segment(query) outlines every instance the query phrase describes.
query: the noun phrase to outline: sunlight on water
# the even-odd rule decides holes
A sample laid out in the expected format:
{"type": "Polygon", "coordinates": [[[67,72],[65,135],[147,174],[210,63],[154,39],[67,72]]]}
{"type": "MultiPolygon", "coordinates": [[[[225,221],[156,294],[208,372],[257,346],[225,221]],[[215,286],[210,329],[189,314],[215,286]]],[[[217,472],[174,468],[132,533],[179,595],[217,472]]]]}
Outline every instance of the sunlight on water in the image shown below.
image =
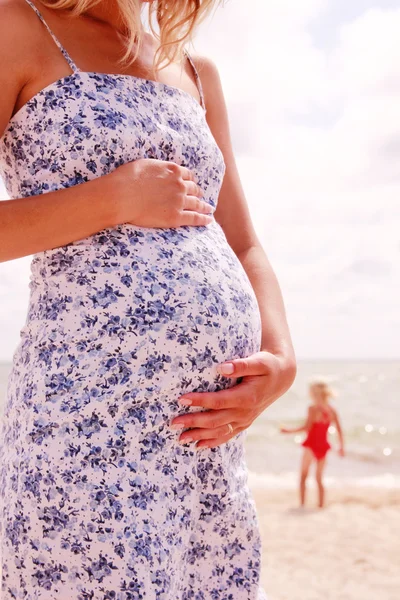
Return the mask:
{"type": "Polygon", "coordinates": [[[400,482],[400,412],[398,408],[398,391],[400,387],[400,370],[398,361],[371,361],[367,362],[339,361],[299,361],[297,378],[291,390],[264,412],[253,424],[249,430],[246,445],[247,459],[251,470],[263,475],[283,478],[286,472],[295,472],[299,468],[302,456],[301,443],[305,436],[304,432],[291,435],[280,435],[279,425],[296,428],[304,422],[310,402],[308,395],[308,383],[316,373],[334,381],[336,396],[332,401],[332,405],[338,413],[344,435],[346,457],[338,456],[339,442],[337,432],[331,424],[329,431],[329,439],[332,449],[327,458],[327,476],[345,480],[372,480],[378,483],[389,475],[400,482]]]}

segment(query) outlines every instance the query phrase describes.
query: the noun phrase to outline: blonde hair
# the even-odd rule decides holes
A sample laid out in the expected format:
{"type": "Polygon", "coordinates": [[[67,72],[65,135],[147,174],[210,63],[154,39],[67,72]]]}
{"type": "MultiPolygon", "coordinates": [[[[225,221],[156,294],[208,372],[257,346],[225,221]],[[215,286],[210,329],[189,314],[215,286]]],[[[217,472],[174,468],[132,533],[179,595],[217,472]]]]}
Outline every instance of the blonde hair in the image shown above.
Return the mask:
{"type": "Polygon", "coordinates": [[[309,385],[310,389],[315,388],[315,387],[319,388],[325,392],[327,398],[336,396],[335,392],[332,388],[329,379],[323,376],[317,375],[312,377],[309,381],[309,385]]]}
{"type": "MultiPolygon", "coordinates": [[[[148,4],[150,30],[159,42],[153,66],[155,70],[160,69],[162,65],[166,66],[182,55],[184,45],[192,39],[195,29],[222,0],[155,0],[148,4]]],[[[141,21],[141,14],[142,2],[138,0],[115,0],[121,15],[121,26],[126,29],[126,51],[121,59],[121,63],[130,64],[136,60],[143,37],[143,29],[141,21]]],[[[94,6],[98,4],[103,0],[40,0],[46,7],[56,10],[69,10],[72,17],[78,17],[94,6]]]]}

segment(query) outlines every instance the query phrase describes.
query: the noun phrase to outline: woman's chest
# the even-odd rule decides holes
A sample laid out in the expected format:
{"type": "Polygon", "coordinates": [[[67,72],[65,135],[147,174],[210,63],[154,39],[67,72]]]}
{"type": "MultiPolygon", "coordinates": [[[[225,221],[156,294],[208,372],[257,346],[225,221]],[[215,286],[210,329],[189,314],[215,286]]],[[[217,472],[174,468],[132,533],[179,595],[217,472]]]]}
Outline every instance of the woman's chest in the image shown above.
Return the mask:
{"type": "Polygon", "coordinates": [[[10,195],[14,194],[19,183],[24,186],[23,195],[57,189],[57,184],[67,187],[108,173],[121,164],[141,158],[149,158],[176,162],[193,170],[200,184],[220,186],[225,168],[222,155],[207,124],[203,110],[194,97],[179,89],[160,83],[127,76],[86,73],[72,75],[52,84],[40,92],[18,111],[11,121],[0,143],[0,164],[10,195]]]}

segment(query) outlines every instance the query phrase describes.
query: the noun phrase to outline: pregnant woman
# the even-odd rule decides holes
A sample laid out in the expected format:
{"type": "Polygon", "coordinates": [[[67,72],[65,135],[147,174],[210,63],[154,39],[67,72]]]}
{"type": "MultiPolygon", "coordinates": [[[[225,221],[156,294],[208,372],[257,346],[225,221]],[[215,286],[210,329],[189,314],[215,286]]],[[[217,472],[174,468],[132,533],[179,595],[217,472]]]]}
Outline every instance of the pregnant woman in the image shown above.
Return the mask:
{"type": "Polygon", "coordinates": [[[247,428],[294,381],[295,361],[278,284],[254,231],[232,154],[226,110],[217,70],[211,61],[192,57],[183,49],[198,22],[215,4],[210,0],[160,0],[149,5],[154,24],[158,22],[159,34],[146,32],[140,18],[143,2],[136,0],[34,0],[0,0],[0,168],[10,199],[0,203],[0,261],[32,255],[28,312],[10,372],[0,442],[0,464],[2,600],[190,600],[261,600],[266,597],[260,585],[261,544],[255,505],[248,487],[244,445],[247,428]]]}

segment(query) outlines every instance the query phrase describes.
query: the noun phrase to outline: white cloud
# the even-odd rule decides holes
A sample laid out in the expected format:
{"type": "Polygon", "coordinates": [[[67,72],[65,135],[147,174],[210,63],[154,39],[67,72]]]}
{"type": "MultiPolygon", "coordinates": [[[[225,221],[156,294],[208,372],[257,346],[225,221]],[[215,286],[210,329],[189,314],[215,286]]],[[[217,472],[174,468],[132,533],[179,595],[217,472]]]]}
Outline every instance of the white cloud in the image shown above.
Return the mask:
{"type": "Polygon", "coordinates": [[[225,5],[201,31],[196,40],[196,49],[215,58],[221,71],[225,92],[232,107],[236,103],[249,103],[257,108],[258,117],[265,121],[272,121],[288,107],[297,112],[301,112],[313,96],[318,95],[325,66],[325,57],[314,45],[304,26],[327,5],[327,0],[304,0],[294,3],[288,0],[255,0],[246,9],[243,4],[233,0],[225,5]]]}
{"type": "Polygon", "coordinates": [[[345,25],[341,28],[339,45],[332,55],[332,66],[336,71],[340,91],[351,100],[363,94],[374,94],[387,96],[398,95],[400,88],[400,51],[399,44],[400,8],[386,11],[378,7],[366,12],[353,22],[345,25]]]}

